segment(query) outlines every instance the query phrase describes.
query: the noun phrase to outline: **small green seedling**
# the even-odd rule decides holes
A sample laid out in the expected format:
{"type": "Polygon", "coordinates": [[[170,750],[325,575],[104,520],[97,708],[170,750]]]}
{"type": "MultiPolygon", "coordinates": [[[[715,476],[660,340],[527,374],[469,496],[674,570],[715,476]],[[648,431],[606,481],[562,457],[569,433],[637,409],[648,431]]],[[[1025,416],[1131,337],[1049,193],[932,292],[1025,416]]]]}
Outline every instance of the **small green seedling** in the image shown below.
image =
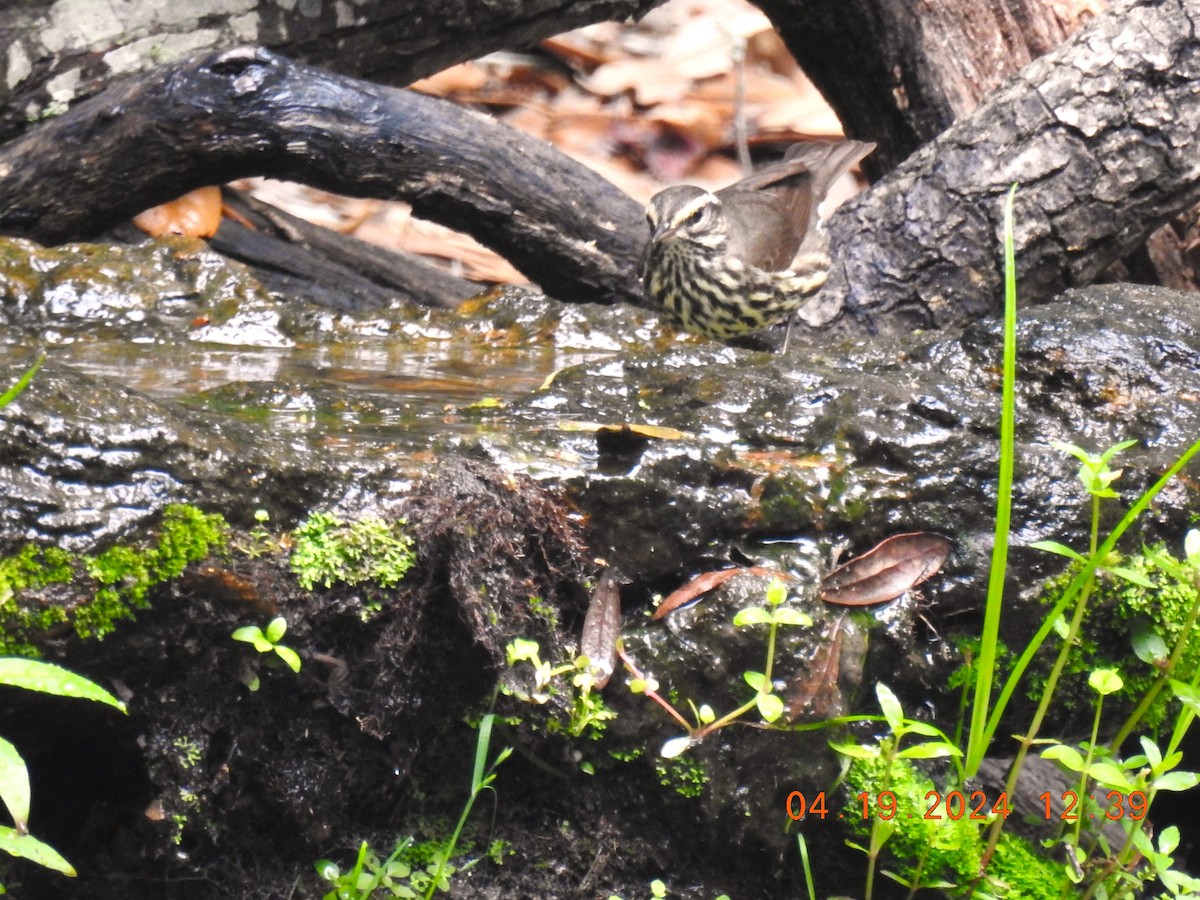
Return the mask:
{"type": "Polygon", "coordinates": [[[695,720],[694,726],[673,706],[657,693],[658,684],[654,679],[643,675],[618,646],[618,654],[632,677],[629,683],[630,692],[642,694],[665,710],[687,733],[665,741],[659,755],[665,759],[674,759],[699,743],[713,732],[725,727],[756,709],[766,727],[773,725],[785,712],[784,700],[775,693],[772,672],[775,660],[777,631],[780,626],[812,626],[812,619],[796,609],[783,605],[787,598],[787,587],[776,578],[767,587],[765,605],[748,607],[736,612],[732,624],[739,629],[762,625],[768,625],[766,657],[764,671],[743,671],[743,679],[755,693],[752,698],[736,709],[718,718],[710,705],[704,704],[698,707],[689,701],[695,720]]]}
{"type": "MultiPolygon", "coordinates": [[[[279,642],[287,631],[287,621],[281,616],[273,619],[267,626],[265,631],[257,626],[243,626],[232,633],[232,639],[252,644],[259,653],[275,652],[293,672],[298,673],[301,667],[301,659],[295,650],[279,642]]],[[[259,679],[253,675],[247,685],[253,692],[259,688],[259,679]]]]}

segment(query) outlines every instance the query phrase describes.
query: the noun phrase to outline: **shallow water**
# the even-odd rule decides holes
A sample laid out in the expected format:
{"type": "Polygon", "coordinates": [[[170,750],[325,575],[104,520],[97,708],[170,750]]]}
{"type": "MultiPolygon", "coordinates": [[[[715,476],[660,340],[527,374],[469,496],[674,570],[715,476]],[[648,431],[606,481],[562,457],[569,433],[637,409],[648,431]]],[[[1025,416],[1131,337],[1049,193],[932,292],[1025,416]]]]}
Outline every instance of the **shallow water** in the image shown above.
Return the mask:
{"type": "Polygon", "coordinates": [[[46,348],[52,358],[97,378],[110,379],[162,402],[178,402],[192,409],[268,426],[274,433],[293,436],[357,454],[400,447],[417,449],[434,436],[475,433],[479,422],[464,413],[474,406],[498,406],[534,390],[555,370],[604,355],[607,351],[562,350],[550,342],[500,348],[474,335],[458,332],[442,339],[413,341],[384,338],[300,343],[292,347],[234,347],[205,343],[135,343],[118,339],[85,339],[46,348]]]}

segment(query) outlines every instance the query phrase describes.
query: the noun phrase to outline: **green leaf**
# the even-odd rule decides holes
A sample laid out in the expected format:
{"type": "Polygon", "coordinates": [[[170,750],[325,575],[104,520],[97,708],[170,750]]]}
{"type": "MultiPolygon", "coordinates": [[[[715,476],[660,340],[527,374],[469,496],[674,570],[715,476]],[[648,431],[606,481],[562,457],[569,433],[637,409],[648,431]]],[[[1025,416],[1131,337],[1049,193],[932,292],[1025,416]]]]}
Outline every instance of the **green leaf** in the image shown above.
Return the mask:
{"type": "Polygon", "coordinates": [[[929,723],[923,722],[919,720],[910,720],[905,724],[905,733],[918,734],[938,738],[944,740],[945,737],[937,727],[929,723]]]}
{"type": "Polygon", "coordinates": [[[1114,787],[1124,791],[1133,791],[1136,787],[1123,770],[1113,764],[1105,762],[1096,762],[1087,767],[1087,775],[1102,785],[1114,787]]]}
{"type": "Polygon", "coordinates": [[[275,652],[287,665],[294,673],[299,673],[301,666],[301,659],[294,649],[281,645],[276,645],[274,648],[275,652]]]}
{"type": "Polygon", "coordinates": [[[862,745],[851,743],[847,743],[830,741],[829,746],[836,752],[844,756],[856,759],[871,760],[877,759],[880,755],[880,750],[878,746],[874,745],[862,745]]]}
{"type": "Polygon", "coordinates": [[[1140,627],[1136,627],[1131,640],[1132,648],[1138,659],[1150,665],[1155,665],[1166,660],[1169,654],[1167,646],[1161,635],[1147,622],[1142,622],[1140,627]]]}
{"type": "Polygon", "coordinates": [[[763,673],[752,671],[747,671],[743,673],[743,678],[752,689],[759,693],[767,693],[771,690],[767,682],[763,673]]]}
{"type": "Polygon", "coordinates": [[[1107,466],[1116,454],[1137,445],[1138,440],[1125,440],[1113,445],[1103,452],[1100,457],[1100,462],[1107,466]]]}
{"type": "MultiPolygon", "coordinates": [[[[262,630],[257,626],[243,626],[235,630],[230,637],[235,640],[255,644],[256,648],[263,652],[258,645],[265,642],[262,630]]],[[[266,649],[270,649],[269,643],[266,649]]]]}
{"type": "Polygon", "coordinates": [[[21,835],[13,828],[6,826],[0,826],[0,848],[15,856],[27,859],[47,868],[54,870],[71,877],[76,875],[74,868],[52,847],[28,834],[21,835]]]}
{"type": "Polygon", "coordinates": [[[1200,715],[1200,690],[1186,683],[1171,678],[1170,683],[1171,689],[1176,697],[1195,714],[1200,715]]]}
{"type": "Polygon", "coordinates": [[[519,661],[537,661],[540,646],[536,641],[520,638],[516,638],[509,643],[506,648],[507,661],[510,666],[519,661]]]}
{"type": "Polygon", "coordinates": [[[758,710],[763,720],[769,723],[775,722],[784,713],[784,703],[778,696],[772,693],[759,693],[756,698],[758,710]]]}
{"type": "Polygon", "coordinates": [[[1124,683],[1116,669],[1098,669],[1091,672],[1088,679],[1089,686],[1101,696],[1108,696],[1122,689],[1124,683]]]}
{"type": "Polygon", "coordinates": [[[1146,588],[1152,589],[1155,587],[1154,583],[1147,578],[1141,573],[1127,567],[1113,566],[1105,566],[1102,570],[1136,585],[1146,588]]]}
{"type": "Polygon", "coordinates": [[[1160,853],[1171,855],[1178,846],[1180,841],[1180,835],[1179,830],[1176,826],[1172,825],[1163,829],[1158,837],[1158,849],[1160,853]]]}
{"type": "Polygon", "coordinates": [[[1148,736],[1142,735],[1138,739],[1148,762],[1152,770],[1157,769],[1162,765],[1162,758],[1161,751],[1155,743],[1148,736]]]}
{"type": "Polygon", "coordinates": [[[1163,775],[1152,782],[1153,788],[1157,790],[1176,791],[1186,791],[1200,784],[1200,774],[1184,771],[1175,771],[1163,775]]]}
{"type": "Polygon", "coordinates": [[[10,814],[19,833],[25,833],[27,825],[30,801],[30,788],[27,767],[13,744],[0,737],[0,797],[10,814]]]}
{"type": "Polygon", "coordinates": [[[97,684],[82,676],[56,665],[26,658],[0,658],[0,684],[67,697],[81,698],[104,703],[126,712],[125,704],[97,684]]]}
{"type": "Polygon", "coordinates": [[[1059,451],[1073,456],[1086,465],[1092,464],[1095,458],[1078,446],[1069,443],[1053,440],[1049,441],[1050,446],[1059,451]]]}
{"type": "Polygon", "coordinates": [[[913,745],[904,748],[897,754],[899,758],[914,759],[927,759],[942,758],[950,756],[961,756],[962,752],[958,748],[943,741],[932,741],[913,745]]]}
{"type": "Polygon", "coordinates": [[[783,582],[778,578],[774,578],[768,585],[766,591],[766,601],[769,607],[777,607],[784,603],[787,597],[787,589],[783,582]]]}
{"type": "Polygon", "coordinates": [[[326,859],[320,859],[314,864],[318,876],[323,880],[332,882],[337,880],[340,875],[340,867],[333,861],[326,859]]]}
{"type": "Polygon", "coordinates": [[[709,724],[715,720],[716,716],[712,706],[708,704],[702,704],[697,711],[697,717],[701,724],[709,724]]]}
{"type": "Polygon", "coordinates": [[[733,624],[738,627],[743,627],[751,625],[769,624],[771,620],[771,615],[769,611],[760,607],[749,607],[741,610],[736,613],[733,619],[733,624]]]}
{"type": "Polygon", "coordinates": [[[884,684],[876,684],[876,695],[884,716],[893,732],[901,732],[903,725],[903,711],[900,703],[893,691],[884,684]]]}
{"type": "Polygon", "coordinates": [[[46,355],[44,351],[37,359],[30,368],[25,371],[15,384],[4,392],[0,397],[0,408],[5,407],[23,391],[25,390],[45,359],[46,355]]]}
{"type": "Polygon", "coordinates": [[[280,616],[273,619],[268,625],[264,634],[266,640],[273,644],[278,643],[283,637],[287,630],[287,623],[284,617],[280,616]]]}
{"type": "Polygon", "coordinates": [[[807,627],[812,625],[813,621],[809,616],[794,608],[788,607],[780,607],[773,611],[771,618],[774,623],[780,625],[800,626],[807,627]]]}
{"type": "Polygon", "coordinates": [[[1066,545],[1056,541],[1050,540],[1040,540],[1030,544],[1030,547],[1064,556],[1080,562],[1084,561],[1084,557],[1076,551],[1066,545]]]}
{"type": "Polygon", "coordinates": [[[1084,766],[1084,758],[1075,748],[1062,744],[1056,744],[1045,749],[1040,754],[1042,758],[1059,762],[1070,771],[1081,772],[1084,766]]]}

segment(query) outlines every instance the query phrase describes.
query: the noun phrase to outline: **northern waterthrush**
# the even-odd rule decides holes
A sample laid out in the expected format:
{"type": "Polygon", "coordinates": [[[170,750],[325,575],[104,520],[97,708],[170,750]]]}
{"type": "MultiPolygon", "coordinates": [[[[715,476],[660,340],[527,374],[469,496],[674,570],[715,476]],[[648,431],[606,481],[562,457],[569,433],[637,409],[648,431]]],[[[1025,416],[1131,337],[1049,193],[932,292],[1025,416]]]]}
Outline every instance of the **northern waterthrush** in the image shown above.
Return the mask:
{"type": "Polygon", "coordinates": [[[769,165],[736,183],[714,192],[687,185],[668,188],[655,195],[646,209],[652,234],[642,259],[642,280],[649,301],[666,309],[687,331],[722,339],[753,332],[784,321],[790,321],[797,309],[824,285],[830,266],[827,238],[817,210],[833,182],[876,147],[873,143],[845,141],[792,145],[781,162],[769,165]]]}

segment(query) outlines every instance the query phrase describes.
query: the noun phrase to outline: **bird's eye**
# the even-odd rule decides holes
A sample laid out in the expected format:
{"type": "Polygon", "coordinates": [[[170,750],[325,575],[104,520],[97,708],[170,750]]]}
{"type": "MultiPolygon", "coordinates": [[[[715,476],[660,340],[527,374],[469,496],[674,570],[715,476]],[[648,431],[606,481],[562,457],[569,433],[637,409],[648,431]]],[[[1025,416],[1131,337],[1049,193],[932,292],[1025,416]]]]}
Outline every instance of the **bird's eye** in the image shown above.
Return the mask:
{"type": "Polygon", "coordinates": [[[689,229],[697,228],[703,226],[707,221],[711,213],[711,207],[708,203],[695,208],[681,221],[680,225],[689,229]]]}

